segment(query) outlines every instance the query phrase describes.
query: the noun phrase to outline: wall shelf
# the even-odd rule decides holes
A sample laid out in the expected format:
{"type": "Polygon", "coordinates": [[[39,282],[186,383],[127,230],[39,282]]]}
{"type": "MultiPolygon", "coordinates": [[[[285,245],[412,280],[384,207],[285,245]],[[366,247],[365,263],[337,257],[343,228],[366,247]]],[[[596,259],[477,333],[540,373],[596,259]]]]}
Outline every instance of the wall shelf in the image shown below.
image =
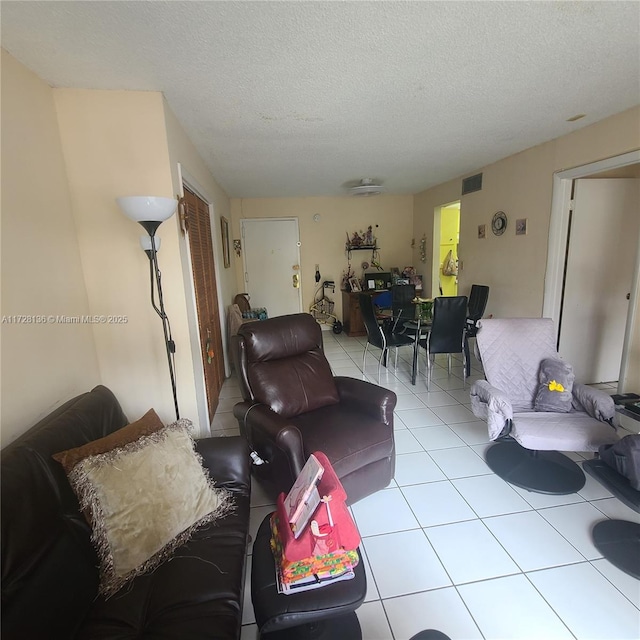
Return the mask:
{"type": "Polygon", "coordinates": [[[358,250],[376,250],[378,249],[377,245],[356,245],[346,244],[346,247],[345,247],[347,251],[358,250]]]}

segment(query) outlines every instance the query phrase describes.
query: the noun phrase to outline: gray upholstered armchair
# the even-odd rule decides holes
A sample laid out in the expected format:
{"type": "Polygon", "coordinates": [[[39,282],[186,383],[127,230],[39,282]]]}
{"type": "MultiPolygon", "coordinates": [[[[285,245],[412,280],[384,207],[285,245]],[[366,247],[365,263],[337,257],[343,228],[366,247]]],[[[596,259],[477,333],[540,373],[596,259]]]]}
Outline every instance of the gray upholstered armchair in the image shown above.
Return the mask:
{"type": "Polygon", "coordinates": [[[614,403],[610,396],[599,390],[574,382],[571,370],[560,358],[556,350],[556,336],[552,319],[542,318],[517,318],[513,319],[485,319],[480,321],[476,341],[486,380],[475,381],[471,389],[472,410],[476,416],[487,420],[490,439],[502,441],[486,451],[487,464],[499,475],[512,484],[543,493],[572,493],[583,487],[585,481],[584,474],[578,466],[558,451],[597,451],[600,446],[617,442],[618,436],[611,422],[614,415],[614,403]],[[545,367],[557,374],[545,379],[545,367]]]}
{"type": "Polygon", "coordinates": [[[309,313],[275,317],[261,322],[242,325],[232,340],[234,360],[244,401],[235,405],[234,414],[250,447],[265,463],[254,467],[255,473],[275,495],[289,490],[311,452],[321,451],[326,454],[345,489],[350,504],[388,485],[394,475],[395,457],[393,414],[397,399],[394,392],[362,380],[348,377],[334,377],[324,353],[321,328],[309,313]]]}

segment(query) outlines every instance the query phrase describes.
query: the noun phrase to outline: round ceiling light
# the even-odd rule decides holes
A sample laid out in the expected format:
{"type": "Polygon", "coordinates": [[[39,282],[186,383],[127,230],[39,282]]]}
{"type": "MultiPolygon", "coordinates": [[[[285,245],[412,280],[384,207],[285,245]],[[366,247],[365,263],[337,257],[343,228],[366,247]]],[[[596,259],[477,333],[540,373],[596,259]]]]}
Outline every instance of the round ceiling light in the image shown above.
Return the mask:
{"type": "Polygon", "coordinates": [[[358,184],[349,188],[350,195],[355,196],[372,196],[379,195],[385,191],[384,187],[383,187],[375,181],[369,178],[362,178],[358,184]]]}

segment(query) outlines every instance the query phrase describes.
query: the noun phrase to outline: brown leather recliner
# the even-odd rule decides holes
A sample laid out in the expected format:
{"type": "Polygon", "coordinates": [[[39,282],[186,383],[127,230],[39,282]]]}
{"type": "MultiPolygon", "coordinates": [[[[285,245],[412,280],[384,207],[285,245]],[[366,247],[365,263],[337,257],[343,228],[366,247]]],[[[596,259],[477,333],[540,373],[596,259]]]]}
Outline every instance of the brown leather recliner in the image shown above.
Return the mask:
{"type": "Polygon", "coordinates": [[[235,405],[234,414],[249,445],[265,463],[254,468],[256,474],[275,494],[289,490],[311,452],[319,450],[327,455],[344,487],[350,504],[387,486],[394,476],[395,460],[393,413],[397,399],[394,392],[362,380],[348,377],[334,377],[324,353],[321,327],[308,313],[276,317],[259,323],[244,324],[232,340],[234,361],[244,401],[235,405]]]}

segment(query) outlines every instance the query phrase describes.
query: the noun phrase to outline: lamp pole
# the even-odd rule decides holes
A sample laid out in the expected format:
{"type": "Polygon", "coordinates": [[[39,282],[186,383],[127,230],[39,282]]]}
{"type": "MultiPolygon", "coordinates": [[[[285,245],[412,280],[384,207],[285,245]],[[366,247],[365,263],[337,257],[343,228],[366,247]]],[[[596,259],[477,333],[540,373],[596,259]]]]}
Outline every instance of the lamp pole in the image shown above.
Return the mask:
{"type": "Polygon", "coordinates": [[[160,246],[160,239],[156,237],[156,232],[160,224],[172,216],[178,203],[175,199],[149,196],[132,196],[117,198],[117,202],[127,217],[138,223],[147,231],[148,237],[141,237],[141,244],[149,259],[150,273],[151,303],[162,322],[165,346],[170,376],[176,419],[180,419],[174,365],[175,343],[172,338],[169,319],[165,311],[161,278],[157,257],[157,251],[160,246]],[[156,301],[155,292],[157,292],[157,303],[156,301]]]}
{"type": "Polygon", "coordinates": [[[157,256],[156,236],[155,234],[160,222],[155,222],[143,221],[139,223],[147,230],[150,240],[151,248],[145,251],[150,261],[150,278],[151,300],[152,305],[157,314],[161,318],[164,336],[165,346],[167,356],[176,417],[176,419],[180,419],[173,359],[176,350],[175,343],[172,338],[169,320],[164,307],[163,293],[161,279],[161,273],[158,265],[157,256]],[[158,304],[156,304],[154,292],[154,279],[155,281],[155,289],[158,295],[158,304]]]}

